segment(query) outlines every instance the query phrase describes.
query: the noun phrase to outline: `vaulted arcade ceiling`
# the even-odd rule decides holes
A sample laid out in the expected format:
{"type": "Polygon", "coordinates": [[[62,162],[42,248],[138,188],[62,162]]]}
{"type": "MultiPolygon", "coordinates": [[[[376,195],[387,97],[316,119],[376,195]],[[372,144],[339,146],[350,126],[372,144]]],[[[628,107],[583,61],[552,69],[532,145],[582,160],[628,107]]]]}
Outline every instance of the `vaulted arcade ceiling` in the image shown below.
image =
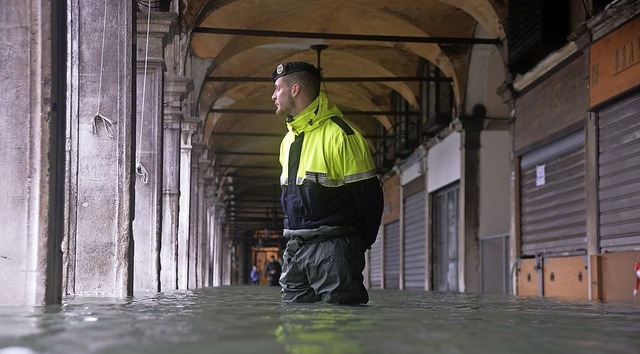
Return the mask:
{"type": "Polygon", "coordinates": [[[499,45],[505,38],[507,0],[299,0],[295,1],[275,0],[183,0],[183,25],[192,32],[191,53],[209,65],[206,78],[198,90],[198,115],[204,118],[204,139],[209,145],[208,155],[216,167],[217,187],[225,189],[228,194],[228,212],[241,230],[277,227],[279,218],[279,164],[277,156],[280,140],[286,131],[285,121],[275,115],[275,108],[271,99],[273,85],[269,78],[272,71],[279,63],[290,61],[308,61],[321,67],[324,80],[323,86],[329,97],[345,114],[347,120],[369,138],[372,147],[379,131],[388,132],[393,130],[391,93],[401,96],[412,109],[418,110],[419,83],[416,79],[422,61],[426,60],[438,67],[451,81],[456,107],[463,103],[470,53],[475,45],[499,45]],[[474,38],[477,25],[487,34],[485,38],[474,38]]]}

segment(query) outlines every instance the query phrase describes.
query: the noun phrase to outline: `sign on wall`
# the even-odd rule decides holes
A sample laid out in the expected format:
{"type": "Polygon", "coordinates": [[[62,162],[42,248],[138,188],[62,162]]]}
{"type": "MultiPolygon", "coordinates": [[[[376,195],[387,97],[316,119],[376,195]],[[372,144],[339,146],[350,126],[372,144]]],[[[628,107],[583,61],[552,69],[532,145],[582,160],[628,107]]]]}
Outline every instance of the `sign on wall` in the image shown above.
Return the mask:
{"type": "Polygon", "coordinates": [[[527,92],[516,101],[517,116],[514,129],[514,149],[518,152],[529,149],[549,137],[584,121],[587,115],[588,104],[587,81],[588,60],[586,55],[581,55],[548,78],[527,92]]]}
{"type": "Polygon", "coordinates": [[[593,44],[590,51],[590,70],[589,74],[590,90],[590,107],[595,106],[615,96],[640,85],[640,48],[640,17],[638,17],[593,44]]]}

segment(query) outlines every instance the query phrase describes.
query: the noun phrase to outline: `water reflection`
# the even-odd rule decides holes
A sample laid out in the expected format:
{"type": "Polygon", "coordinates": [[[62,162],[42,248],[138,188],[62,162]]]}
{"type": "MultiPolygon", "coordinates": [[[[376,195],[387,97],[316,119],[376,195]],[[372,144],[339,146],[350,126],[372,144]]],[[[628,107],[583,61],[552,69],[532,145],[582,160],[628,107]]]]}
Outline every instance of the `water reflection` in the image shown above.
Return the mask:
{"type": "Polygon", "coordinates": [[[162,294],[140,294],[127,299],[69,298],[63,305],[34,308],[0,307],[0,354],[113,353],[289,353],[294,354],[341,353],[636,353],[640,347],[640,308],[638,304],[612,304],[560,301],[548,299],[465,295],[410,291],[370,291],[371,302],[364,306],[345,306],[321,304],[280,304],[278,288],[245,286],[214,288],[162,294]]]}
{"type": "Polygon", "coordinates": [[[285,314],[280,317],[282,323],[277,328],[275,332],[278,341],[285,344],[285,348],[288,353],[297,354],[344,353],[364,353],[360,344],[358,334],[370,332],[372,324],[371,320],[359,315],[356,307],[339,306],[322,304],[304,305],[286,304],[285,314]]]}

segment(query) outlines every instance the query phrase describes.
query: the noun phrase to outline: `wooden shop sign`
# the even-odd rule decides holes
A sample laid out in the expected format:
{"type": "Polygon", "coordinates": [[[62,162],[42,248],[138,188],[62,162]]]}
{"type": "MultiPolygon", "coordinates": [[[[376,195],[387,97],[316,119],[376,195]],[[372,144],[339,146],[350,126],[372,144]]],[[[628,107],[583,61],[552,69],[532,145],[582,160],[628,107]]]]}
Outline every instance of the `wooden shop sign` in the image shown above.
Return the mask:
{"type": "Polygon", "coordinates": [[[637,17],[596,42],[590,48],[590,71],[589,75],[590,87],[590,106],[593,107],[640,85],[640,48],[640,17],[637,17]]]}

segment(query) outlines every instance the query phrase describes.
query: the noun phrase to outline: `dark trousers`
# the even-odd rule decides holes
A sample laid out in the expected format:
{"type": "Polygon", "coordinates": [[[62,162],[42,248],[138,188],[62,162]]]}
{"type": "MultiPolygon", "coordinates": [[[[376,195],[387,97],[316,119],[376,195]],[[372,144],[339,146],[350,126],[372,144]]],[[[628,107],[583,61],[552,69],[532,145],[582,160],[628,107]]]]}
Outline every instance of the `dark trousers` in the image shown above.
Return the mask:
{"type": "Polygon", "coordinates": [[[365,265],[365,247],[359,236],[345,236],[319,241],[305,242],[300,239],[289,240],[283,256],[284,260],[283,269],[280,279],[282,302],[320,302],[346,304],[365,304],[369,301],[368,293],[363,283],[363,272],[365,265]]]}

